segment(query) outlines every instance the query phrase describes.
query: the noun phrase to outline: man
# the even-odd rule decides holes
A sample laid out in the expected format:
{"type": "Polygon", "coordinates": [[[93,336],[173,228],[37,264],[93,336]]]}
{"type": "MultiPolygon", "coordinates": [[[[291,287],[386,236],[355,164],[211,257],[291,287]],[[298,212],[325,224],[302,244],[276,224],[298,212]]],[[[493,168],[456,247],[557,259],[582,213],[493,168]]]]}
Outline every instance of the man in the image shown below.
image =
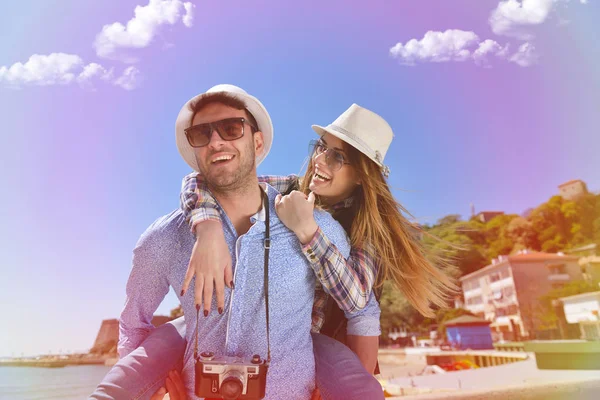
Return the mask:
{"type": "MultiPolygon", "coordinates": [[[[271,362],[268,372],[266,399],[309,399],[315,387],[315,367],[310,330],[315,287],[315,277],[295,235],[280,222],[275,211],[274,202],[277,192],[268,185],[259,186],[255,168],[266,156],[271,146],[273,131],[269,114],[258,100],[241,89],[231,85],[219,85],[187,102],[179,114],[176,125],[177,145],[184,160],[195,170],[202,173],[210,190],[222,209],[222,224],[234,265],[233,289],[225,289],[225,308],[200,314],[198,326],[198,351],[249,359],[255,354],[267,357],[267,337],[265,303],[263,285],[265,218],[263,191],[267,194],[270,214],[269,303],[271,362]]],[[[151,322],[152,316],[171,286],[178,292],[182,286],[194,241],[181,211],[177,210],[154,222],[141,237],[134,250],[133,267],[127,286],[127,301],[120,320],[119,355],[124,357],[139,346],[153,328],[151,322]]],[[[188,397],[194,399],[194,347],[196,336],[196,318],[200,308],[194,302],[194,291],[189,291],[180,299],[186,320],[185,335],[187,342],[183,363],[183,377],[188,397]]],[[[323,231],[346,257],[349,253],[349,246],[343,229],[328,213],[315,211],[315,219],[323,231]]],[[[158,387],[149,386],[149,395],[158,387]]],[[[371,329],[361,325],[360,329],[371,329]]]]}

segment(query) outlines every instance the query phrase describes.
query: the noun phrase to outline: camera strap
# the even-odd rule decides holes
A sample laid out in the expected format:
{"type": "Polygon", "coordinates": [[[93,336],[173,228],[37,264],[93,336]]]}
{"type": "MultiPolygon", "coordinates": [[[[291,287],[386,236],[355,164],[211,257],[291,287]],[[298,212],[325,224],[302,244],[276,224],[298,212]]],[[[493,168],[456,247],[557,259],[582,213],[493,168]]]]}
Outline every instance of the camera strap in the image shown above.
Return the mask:
{"type": "MultiPolygon", "coordinates": [[[[261,194],[262,192],[263,205],[265,212],[265,235],[263,244],[264,250],[264,288],[265,298],[266,320],[267,344],[267,355],[266,364],[269,365],[271,360],[270,341],[269,318],[268,284],[268,275],[269,253],[271,241],[270,236],[269,200],[266,192],[260,187],[261,194]]],[[[194,359],[197,359],[198,345],[198,339],[199,317],[200,310],[197,308],[195,340],[194,351],[194,359]]]]}
{"type": "Polygon", "coordinates": [[[265,228],[264,251],[264,288],[265,298],[266,320],[267,342],[267,365],[269,365],[271,359],[270,344],[269,321],[269,311],[268,288],[268,275],[269,253],[271,243],[270,234],[269,203],[268,195],[261,189],[263,196],[265,212],[265,228]]]}

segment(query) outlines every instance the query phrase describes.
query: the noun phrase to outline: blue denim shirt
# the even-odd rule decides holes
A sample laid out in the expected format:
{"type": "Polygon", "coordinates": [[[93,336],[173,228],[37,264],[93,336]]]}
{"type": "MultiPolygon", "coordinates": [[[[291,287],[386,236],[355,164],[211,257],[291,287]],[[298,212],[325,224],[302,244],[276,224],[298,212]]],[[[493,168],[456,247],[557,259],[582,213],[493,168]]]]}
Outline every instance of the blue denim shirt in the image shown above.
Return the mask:
{"type": "MultiPolygon", "coordinates": [[[[315,277],[295,235],[279,221],[274,206],[274,199],[278,192],[266,184],[270,205],[271,245],[269,267],[269,307],[271,351],[272,358],[268,373],[266,399],[309,399],[314,387],[314,357],[310,332],[315,283],[315,277]]],[[[207,318],[200,314],[198,328],[198,351],[211,351],[218,355],[249,357],[255,354],[267,357],[266,322],[263,283],[264,252],[263,245],[265,226],[263,213],[256,214],[252,219],[253,224],[246,234],[238,236],[230,220],[222,212],[225,237],[232,255],[235,290],[225,289],[225,312],[220,316],[216,310],[216,299],[212,302],[213,309],[207,318]]],[[[133,265],[127,287],[127,300],[120,319],[119,353],[122,358],[138,346],[153,328],[151,322],[152,316],[172,286],[177,294],[182,286],[192,249],[195,241],[179,209],[154,222],[141,237],[134,250],[133,265]]],[[[194,346],[196,322],[196,314],[193,289],[180,298],[185,317],[187,346],[184,358],[184,379],[190,399],[194,399],[194,346]]],[[[373,297],[365,309],[349,317],[348,333],[357,335],[379,336],[379,306],[373,297]]],[[[322,230],[346,257],[350,249],[344,229],[327,212],[315,211],[315,220],[322,230]]]]}

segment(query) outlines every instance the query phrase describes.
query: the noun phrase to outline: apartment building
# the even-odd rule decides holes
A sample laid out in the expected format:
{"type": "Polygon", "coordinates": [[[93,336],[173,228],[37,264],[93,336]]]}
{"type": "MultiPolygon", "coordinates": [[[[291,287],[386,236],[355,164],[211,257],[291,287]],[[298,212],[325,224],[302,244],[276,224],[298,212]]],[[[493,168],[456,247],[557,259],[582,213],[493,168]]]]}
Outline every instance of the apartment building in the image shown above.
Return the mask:
{"type": "Polygon", "coordinates": [[[501,256],[489,265],[460,279],[464,298],[464,308],[485,319],[492,322],[490,327],[495,334],[506,340],[517,340],[536,337],[536,331],[540,329],[540,303],[539,298],[551,290],[573,280],[579,280],[583,279],[577,257],[564,255],[560,253],[555,254],[524,251],[510,256],[501,256]]]}

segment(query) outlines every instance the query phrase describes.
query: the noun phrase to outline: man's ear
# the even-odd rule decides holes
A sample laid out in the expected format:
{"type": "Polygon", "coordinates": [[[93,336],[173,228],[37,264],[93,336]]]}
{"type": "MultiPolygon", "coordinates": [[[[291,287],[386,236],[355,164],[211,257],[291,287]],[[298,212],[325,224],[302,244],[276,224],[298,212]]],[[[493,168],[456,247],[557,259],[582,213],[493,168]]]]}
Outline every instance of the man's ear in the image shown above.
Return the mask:
{"type": "Polygon", "coordinates": [[[255,157],[258,157],[262,155],[265,149],[264,141],[264,137],[262,131],[258,131],[253,134],[253,138],[255,150],[255,157]]]}

